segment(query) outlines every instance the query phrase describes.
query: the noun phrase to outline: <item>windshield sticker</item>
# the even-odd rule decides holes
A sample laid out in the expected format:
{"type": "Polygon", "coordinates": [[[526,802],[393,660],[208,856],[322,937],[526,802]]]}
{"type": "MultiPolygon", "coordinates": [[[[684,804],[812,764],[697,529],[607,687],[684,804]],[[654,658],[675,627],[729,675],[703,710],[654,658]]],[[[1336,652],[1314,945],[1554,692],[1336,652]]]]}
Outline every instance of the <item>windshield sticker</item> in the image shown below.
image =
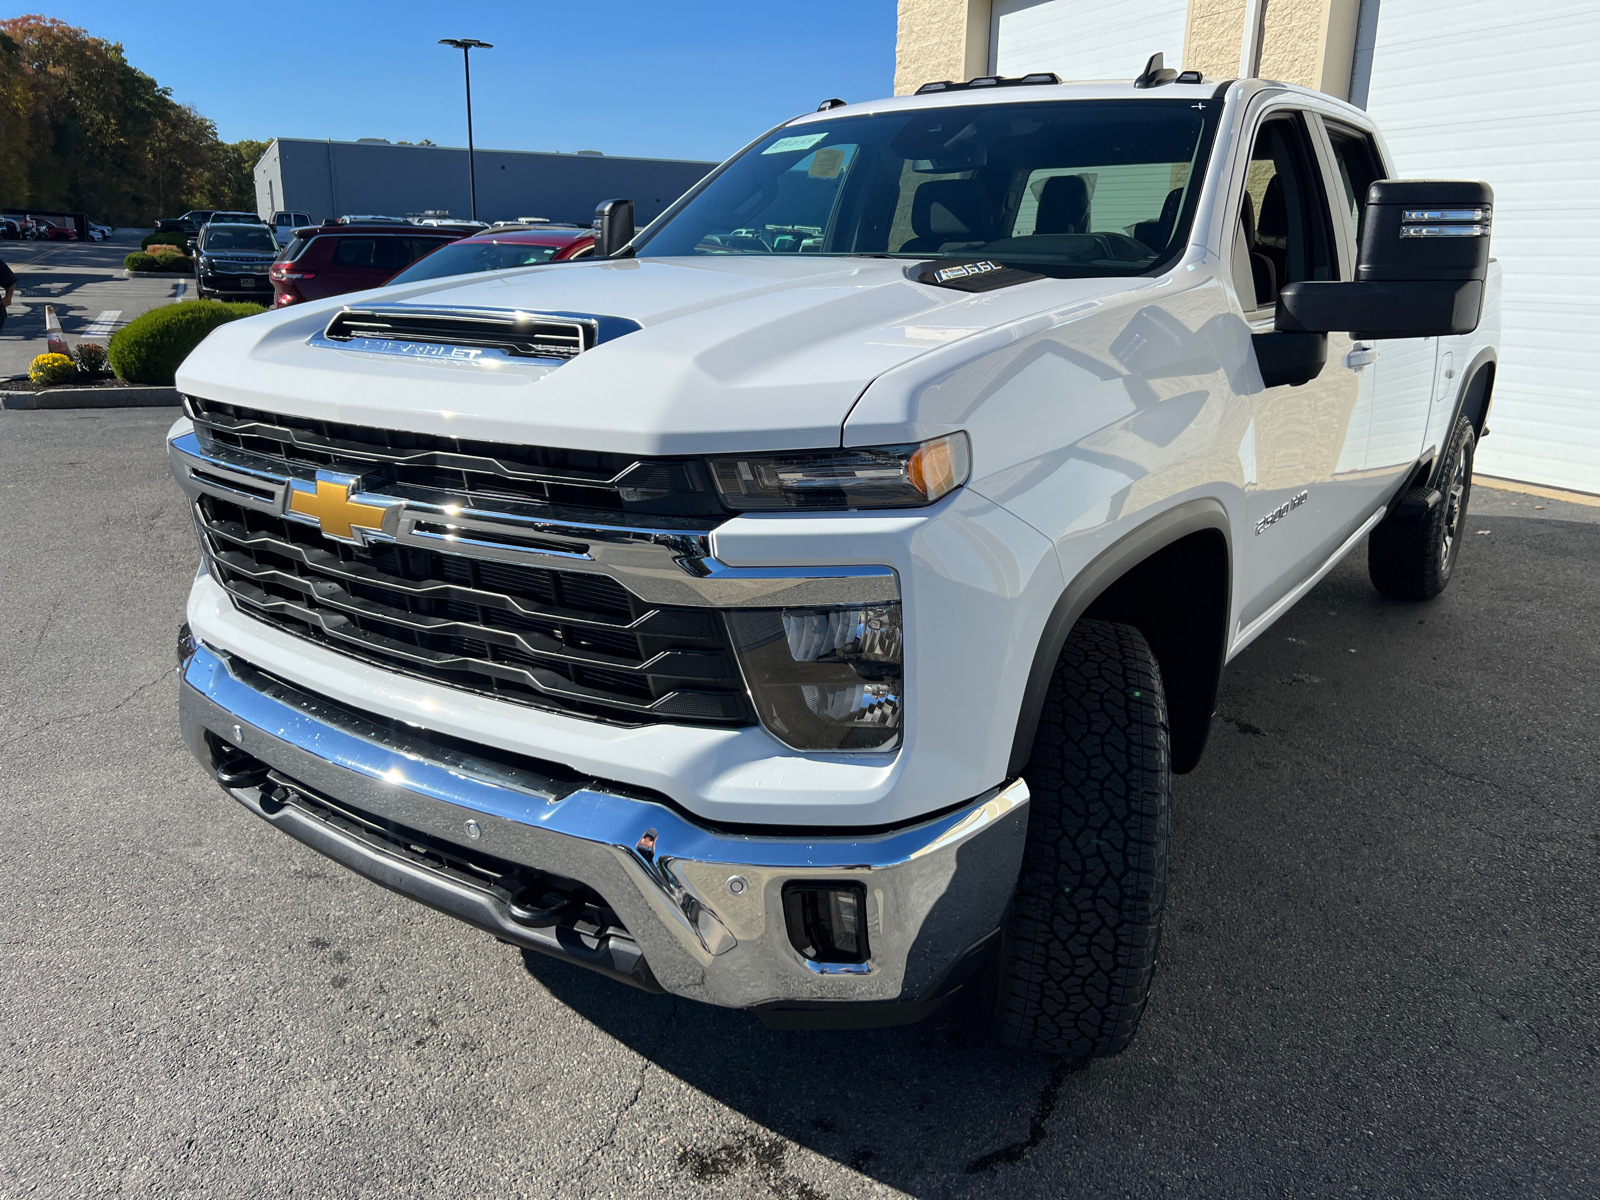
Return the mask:
{"type": "Polygon", "coordinates": [[[820,133],[805,135],[800,135],[781,138],[761,153],[767,155],[800,151],[811,149],[827,137],[829,132],[825,131],[820,133]]]}
{"type": "Polygon", "coordinates": [[[833,179],[839,175],[845,159],[845,152],[843,148],[831,147],[817,150],[813,156],[809,171],[811,177],[833,179]]]}

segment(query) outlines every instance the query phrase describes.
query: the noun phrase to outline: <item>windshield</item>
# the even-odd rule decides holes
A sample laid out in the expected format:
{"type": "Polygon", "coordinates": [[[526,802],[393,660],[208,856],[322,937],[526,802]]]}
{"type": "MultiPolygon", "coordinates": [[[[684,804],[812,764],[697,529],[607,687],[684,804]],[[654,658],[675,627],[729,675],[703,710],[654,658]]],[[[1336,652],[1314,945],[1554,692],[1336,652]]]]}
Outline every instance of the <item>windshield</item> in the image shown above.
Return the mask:
{"type": "Polygon", "coordinates": [[[1140,100],[1015,103],[940,108],[812,122],[779,130],[736,159],[637,248],[640,257],[708,255],[883,255],[913,259],[982,257],[1056,276],[1139,274],[1164,260],[1184,244],[1222,101],[1140,100]]]}
{"type": "Polygon", "coordinates": [[[226,250],[249,251],[276,254],[278,246],[270,231],[265,226],[222,226],[208,225],[203,234],[202,244],[204,249],[214,251],[226,250]]]}
{"type": "Polygon", "coordinates": [[[409,283],[453,275],[499,270],[549,262],[563,247],[510,242],[458,242],[447,245],[423,258],[391,280],[389,285],[409,283]]]}

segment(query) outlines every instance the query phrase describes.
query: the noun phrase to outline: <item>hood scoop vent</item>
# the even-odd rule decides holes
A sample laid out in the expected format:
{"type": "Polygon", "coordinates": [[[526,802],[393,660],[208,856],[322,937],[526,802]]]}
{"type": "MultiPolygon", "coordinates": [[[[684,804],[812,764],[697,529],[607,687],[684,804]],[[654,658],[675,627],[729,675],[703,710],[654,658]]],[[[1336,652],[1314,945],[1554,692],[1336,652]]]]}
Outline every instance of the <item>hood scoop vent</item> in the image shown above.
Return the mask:
{"type": "Polygon", "coordinates": [[[641,328],[637,323],[621,318],[591,315],[459,307],[425,308],[407,305],[372,305],[346,308],[335,315],[318,340],[351,349],[437,358],[472,359],[490,355],[497,357],[567,361],[609,339],[641,328]]]}

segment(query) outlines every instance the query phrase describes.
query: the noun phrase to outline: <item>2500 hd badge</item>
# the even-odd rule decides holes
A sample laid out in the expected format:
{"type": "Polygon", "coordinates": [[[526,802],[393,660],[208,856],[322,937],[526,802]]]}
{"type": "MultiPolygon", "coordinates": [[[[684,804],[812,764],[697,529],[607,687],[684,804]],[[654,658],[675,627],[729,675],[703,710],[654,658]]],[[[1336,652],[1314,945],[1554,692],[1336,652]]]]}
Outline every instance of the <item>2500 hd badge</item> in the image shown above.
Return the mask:
{"type": "Polygon", "coordinates": [[[1255,534],[1259,535],[1291,512],[1306,502],[1309,496],[1309,491],[1301,491],[1274,509],[1257,520],[1255,527],[1255,534]]]}
{"type": "Polygon", "coordinates": [[[244,809],[368,878],[511,942],[641,988],[749,1010],[776,1027],[842,1027],[915,1021],[972,987],[1006,1042],[1075,1056],[1116,1054],[1134,1038],[1150,993],[1166,895],[1172,776],[1201,760],[1224,667],[1363,540],[1372,582],[1386,595],[1424,603],[1449,583],[1496,368],[1501,269],[1489,256],[1493,193],[1481,182],[1400,182],[1368,114],[1321,93],[1259,80],[1197,82],[1153,63],[1132,83],[1062,83],[1048,75],[958,83],[802,115],[756,140],[638,232],[626,200],[600,207],[595,258],[423,281],[281,309],[218,327],[178,371],[186,411],[168,435],[172,471],[191,502],[203,553],[180,641],[182,731],[195,756],[244,809]],[[1243,537],[1293,514],[1294,538],[1243,537]]]}

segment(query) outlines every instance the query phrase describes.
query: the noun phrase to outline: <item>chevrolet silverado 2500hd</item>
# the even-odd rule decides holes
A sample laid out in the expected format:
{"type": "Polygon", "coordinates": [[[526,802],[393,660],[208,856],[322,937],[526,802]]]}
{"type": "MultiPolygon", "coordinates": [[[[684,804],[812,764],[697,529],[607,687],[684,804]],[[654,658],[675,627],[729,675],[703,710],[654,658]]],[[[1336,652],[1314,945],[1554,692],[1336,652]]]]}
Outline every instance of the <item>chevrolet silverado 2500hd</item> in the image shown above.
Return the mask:
{"type": "Polygon", "coordinates": [[[1493,196],[1483,183],[1396,181],[1381,136],[1363,112],[1322,94],[1265,81],[1204,81],[1153,65],[1132,84],[1063,84],[1050,75],[929,85],[913,96],[822,108],[763,135],[637,234],[626,201],[602,205],[595,260],[428,280],[299,306],[222,326],[178,372],[187,414],[169,432],[170,464],[191,502],[204,554],[179,642],[182,729],[198,759],[246,809],[360,874],[499,936],[640,987],[754,1011],[775,1026],[849,1026],[917,1020],[964,986],[981,990],[1006,1041],[1076,1055],[1116,1053],[1134,1036],[1151,984],[1166,886],[1171,775],[1199,761],[1223,668],[1365,538],[1372,580],[1384,594],[1422,602],[1450,579],[1494,377],[1500,268],[1488,258],[1493,196]]]}

